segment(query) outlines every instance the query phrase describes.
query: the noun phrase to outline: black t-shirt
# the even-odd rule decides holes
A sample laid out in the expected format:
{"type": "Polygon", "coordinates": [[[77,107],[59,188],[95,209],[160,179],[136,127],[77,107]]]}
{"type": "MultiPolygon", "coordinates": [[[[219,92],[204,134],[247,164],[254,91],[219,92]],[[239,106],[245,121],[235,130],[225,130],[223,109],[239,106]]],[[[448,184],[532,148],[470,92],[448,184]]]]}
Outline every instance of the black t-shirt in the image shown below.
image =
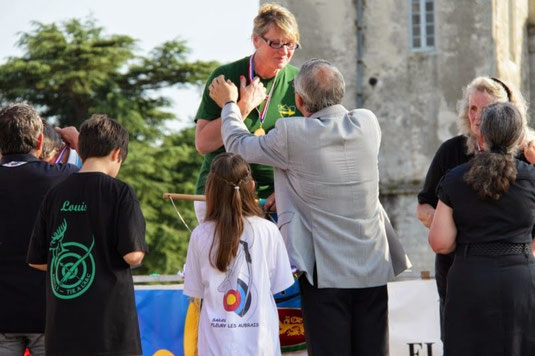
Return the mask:
{"type": "Polygon", "coordinates": [[[428,204],[435,208],[438,202],[438,199],[436,191],[441,178],[451,169],[469,161],[474,155],[466,155],[466,136],[460,135],[452,138],[442,143],[436,153],[432,161],[426,176],[424,186],[422,190],[418,195],[418,200],[419,204],[428,204]]]}
{"type": "Polygon", "coordinates": [[[524,162],[516,160],[518,172],[516,180],[510,187],[498,200],[490,199],[480,199],[475,191],[465,183],[463,176],[469,168],[469,164],[464,164],[455,168],[448,173],[440,184],[438,191],[440,200],[447,205],[452,208],[454,221],[457,228],[457,243],[461,244],[468,243],[476,243],[496,241],[503,241],[515,243],[531,243],[535,224],[535,167],[529,165],[524,162]]]}
{"type": "MultiPolygon", "coordinates": [[[[418,200],[419,204],[428,204],[435,208],[438,202],[437,188],[442,177],[450,170],[458,166],[471,160],[474,156],[474,154],[467,155],[466,150],[466,136],[462,135],[458,135],[442,143],[436,153],[432,161],[426,176],[424,185],[422,190],[418,195],[418,200]]],[[[528,162],[522,151],[518,153],[517,158],[525,162],[528,162]]]]}
{"type": "Polygon", "coordinates": [[[145,241],[145,222],[135,193],[129,185],[102,173],[76,173],[49,191],[42,204],[33,232],[28,252],[27,263],[48,264],[47,279],[47,312],[45,332],[47,355],[130,355],[141,354],[141,347],[133,284],[130,268],[122,257],[129,252],[148,250],[145,241]]]}
{"type": "Polygon", "coordinates": [[[68,164],[61,164],[53,165],[39,160],[31,154],[4,155],[0,160],[0,333],[43,333],[45,324],[45,273],[29,267],[26,262],[26,255],[33,225],[41,203],[47,191],[53,186],[78,170],[76,166],[68,164]]]}

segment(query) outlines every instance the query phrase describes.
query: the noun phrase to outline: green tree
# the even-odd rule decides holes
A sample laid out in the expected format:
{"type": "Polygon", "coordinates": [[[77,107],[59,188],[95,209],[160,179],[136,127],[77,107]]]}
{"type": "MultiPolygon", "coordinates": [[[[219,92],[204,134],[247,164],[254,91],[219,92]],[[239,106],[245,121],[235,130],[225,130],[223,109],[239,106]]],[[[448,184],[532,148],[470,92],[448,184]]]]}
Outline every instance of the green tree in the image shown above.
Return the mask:
{"type": "MultiPolygon", "coordinates": [[[[217,62],[187,61],[188,49],[184,41],[174,40],[163,43],[145,56],[136,54],[136,40],[126,35],[108,35],[92,19],[84,20],[73,19],[59,24],[46,24],[34,22],[34,30],[21,35],[17,44],[24,53],[19,57],[12,57],[0,66],[0,104],[15,101],[26,101],[38,108],[46,119],[55,121],[61,126],[78,126],[94,113],[105,113],[116,119],[129,130],[131,142],[128,157],[119,177],[132,185],[138,194],[147,223],[147,240],[151,249],[140,272],[154,272],[163,273],[176,272],[184,261],[189,232],[179,221],[170,203],[161,198],[163,192],[193,192],[197,173],[202,157],[194,150],[194,129],[187,129],[177,134],[165,135],[164,125],[167,120],[176,118],[169,110],[170,100],[158,93],[158,89],[202,84],[216,66],[217,62]]],[[[177,206],[190,226],[194,224],[195,219],[191,203],[179,202],[177,206]]]]}
{"type": "MultiPolygon", "coordinates": [[[[197,153],[194,144],[194,128],[184,129],[177,134],[164,137],[163,142],[157,147],[150,147],[146,150],[136,147],[144,143],[136,142],[131,142],[129,155],[120,174],[128,182],[133,186],[137,193],[147,222],[147,240],[151,250],[139,272],[143,274],[156,272],[161,273],[176,273],[178,269],[182,269],[185,259],[189,237],[189,232],[179,218],[170,201],[162,199],[163,192],[180,192],[193,193],[198,170],[202,162],[202,156],[197,153]]],[[[192,202],[174,201],[177,209],[191,229],[196,225],[196,220],[192,202]]]]}

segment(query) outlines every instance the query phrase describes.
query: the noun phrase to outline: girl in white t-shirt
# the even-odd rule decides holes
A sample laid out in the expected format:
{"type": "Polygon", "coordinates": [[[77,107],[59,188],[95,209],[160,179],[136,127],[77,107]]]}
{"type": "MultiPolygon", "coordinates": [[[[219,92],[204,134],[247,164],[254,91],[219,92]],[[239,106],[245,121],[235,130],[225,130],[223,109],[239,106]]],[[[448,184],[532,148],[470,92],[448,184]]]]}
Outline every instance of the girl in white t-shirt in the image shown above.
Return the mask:
{"type": "Polygon", "coordinates": [[[277,310],[273,295],[291,286],[294,282],[287,253],[282,238],[276,225],[269,221],[260,217],[261,211],[255,199],[255,188],[249,165],[241,156],[229,153],[222,153],[213,160],[206,184],[206,220],[192,232],[187,254],[184,291],[185,295],[203,299],[199,325],[198,348],[198,355],[230,355],[237,352],[241,355],[280,355],[279,322],[277,310]]]}

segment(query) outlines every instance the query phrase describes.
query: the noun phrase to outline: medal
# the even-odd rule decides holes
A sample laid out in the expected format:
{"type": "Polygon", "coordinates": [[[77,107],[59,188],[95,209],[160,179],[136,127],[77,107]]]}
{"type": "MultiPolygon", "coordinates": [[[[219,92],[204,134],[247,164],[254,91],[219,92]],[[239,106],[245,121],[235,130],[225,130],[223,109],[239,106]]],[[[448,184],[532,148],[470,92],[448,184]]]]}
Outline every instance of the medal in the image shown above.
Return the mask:
{"type": "MultiPolygon", "coordinates": [[[[263,106],[260,111],[257,107],[256,109],[259,114],[260,127],[254,131],[254,136],[264,136],[266,133],[262,126],[264,121],[267,114],[267,110],[269,106],[274,90],[277,81],[278,71],[274,78],[270,89],[267,95],[263,106]]],[[[249,81],[252,82],[254,78],[254,53],[249,60],[249,70],[248,68],[249,76],[249,81]]]]}
{"type": "Polygon", "coordinates": [[[261,127],[259,127],[259,128],[255,130],[254,135],[257,136],[264,136],[266,134],[264,129],[261,127]]]}

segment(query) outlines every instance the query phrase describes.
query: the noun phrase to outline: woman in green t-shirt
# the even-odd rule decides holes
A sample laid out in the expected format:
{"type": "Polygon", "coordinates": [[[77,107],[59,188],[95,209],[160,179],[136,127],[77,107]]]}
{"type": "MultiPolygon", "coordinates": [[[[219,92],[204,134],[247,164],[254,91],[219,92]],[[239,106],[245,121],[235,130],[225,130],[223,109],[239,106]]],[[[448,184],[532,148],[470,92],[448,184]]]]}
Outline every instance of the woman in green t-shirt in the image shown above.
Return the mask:
{"type": "MultiPolygon", "coordinates": [[[[296,108],[292,82],[299,69],[288,64],[299,45],[299,34],[297,22],[292,13],[284,7],[273,4],[262,5],[254,21],[252,40],[255,50],[254,54],[217,68],[208,79],[195,119],[197,125],[195,143],[198,151],[205,155],[196,186],[196,194],[204,194],[205,181],[213,158],[224,150],[221,134],[221,109],[209,96],[208,86],[216,76],[223,75],[240,87],[240,96],[238,102],[244,122],[250,131],[257,135],[265,135],[274,126],[277,118],[302,115],[296,108]]],[[[276,211],[273,184],[273,172],[272,167],[251,164],[253,177],[257,185],[258,198],[266,198],[265,210],[276,211]]],[[[195,209],[199,223],[204,219],[204,202],[195,202],[195,209]]]]}

